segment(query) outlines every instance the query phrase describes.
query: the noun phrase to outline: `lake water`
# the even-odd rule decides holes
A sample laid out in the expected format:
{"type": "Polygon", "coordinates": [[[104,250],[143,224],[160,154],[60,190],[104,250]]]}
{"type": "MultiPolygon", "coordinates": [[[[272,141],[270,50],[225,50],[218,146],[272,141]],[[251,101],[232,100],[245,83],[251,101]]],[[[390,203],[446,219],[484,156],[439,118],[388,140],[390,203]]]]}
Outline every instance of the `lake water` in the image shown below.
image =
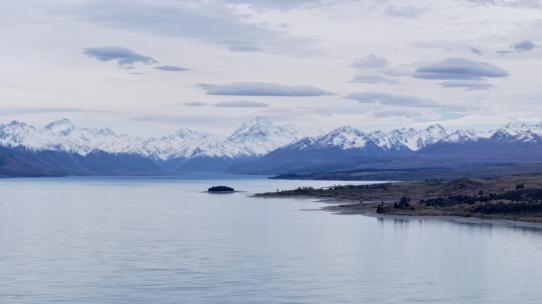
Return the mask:
{"type": "Polygon", "coordinates": [[[194,178],[57,178],[0,180],[0,303],[146,303],[482,303],[542,303],[542,231],[487,225],[463,224],[437,220],[385,220],[357,215],[338,215],[316,210],[323,204],[304,199],[260,199],[248,197],[253,193],[302,186],[327,186],[345,182],[268,180],[261,178],[194,178]],[[246,192],[230,194],[208,194],[202,192],[211,185],[229,185],[246,192]]]}

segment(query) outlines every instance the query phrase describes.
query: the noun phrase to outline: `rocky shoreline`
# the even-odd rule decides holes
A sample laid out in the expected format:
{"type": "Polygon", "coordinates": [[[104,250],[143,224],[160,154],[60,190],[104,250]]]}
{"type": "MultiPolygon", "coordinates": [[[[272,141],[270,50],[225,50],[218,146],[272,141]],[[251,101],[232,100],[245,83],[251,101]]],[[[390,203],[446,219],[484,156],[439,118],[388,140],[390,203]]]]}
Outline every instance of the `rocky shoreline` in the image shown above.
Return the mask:
{"type": "Polygon", "coordinates": [[[387,183],[366,185],[348,185],[317,189],[308,187],[285,191],[257,194],[256,197],[301,197],[314,198],[337,202],[322,209],[343,214],[360,214],[384,216],[454,218],[525,222],[542,224],[542,174],[523,175],[505,176],[493,178],[462,178],[447,182],[437,181],[426,181],[387,183]]]}

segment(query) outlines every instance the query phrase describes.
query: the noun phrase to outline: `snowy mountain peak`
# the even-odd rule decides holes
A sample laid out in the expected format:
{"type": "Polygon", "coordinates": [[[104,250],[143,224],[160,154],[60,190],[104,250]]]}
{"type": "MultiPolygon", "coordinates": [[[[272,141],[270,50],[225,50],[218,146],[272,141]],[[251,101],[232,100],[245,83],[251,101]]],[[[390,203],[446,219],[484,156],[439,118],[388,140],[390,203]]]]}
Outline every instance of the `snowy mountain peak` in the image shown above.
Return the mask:
{"type": "Polygon", "coordinates": [[[24,122],[16,121],[14,120],[7,124],[2,126],[3,128],[16,129],[33,129],[34,127],[24,122]]]}
{"type": "Polygon", "coordinates": [[[368,139],[366,134],[360,130],[349,126],[343,126],[333,130],[329,133],[320,137],[315,143],[319,146],[336,146],[342,149],[348,149],[361,148],[365,146],[368,139]]]}
{"type": "Polygon", "coordinates": [[[70,132],[75,129],[75,125],[68,119],[64,118],[50,123],[45,126],[45,129],[54,132],[59,132],[66,133],[70,132]]]}
{"type": "Polygon", "coordinates": [[[511,136],[515,136],[528,130],[529,130],[529,125],[528,127],[525,123],[515,122],[510,122],[503,126],[505,127],[499,129],[499,130],[511,136]]]}
{"type": "Polygon", "coordinates": [[[282,137],[288,137],[291,141],[291,138],[296,137],[297,132],[292,129],[285,126],[284,127],[273,124],[270,120],[262,117],[257,117],[243,123],[240,128],[235,131],[229,138],[230,140],[235,141],[242,141],[258,139],[262,140],[267,138],[282,137]]]}
{"type": "Polygon", "coordinates": [[[445,135],[447,131],[442,125],[438,124],[434,124],[425,128],[425,131],[432,135],[436,136],[440,136],[445,135]]]}
{"type": "Polygon", "coordinates": [[[452,143],[454,143],[473,142],[486,137],[486,132],[478,131],[480,130],[470,129],[467,129],[463,130],[457,130],[451,133],[442,140],[442,141],[452,143]]]}
{"type": "Polygon", "coordinates": [[[233,140],[243,138],[247,136],[258,136],[263,137],[267,136],[274,131],[278,131],[276,130],[281,128],[276,126],[269,120],[265,118],[261,117],[257,117],[243,123],[240,128],[239,128],[229,137],[233,140]]]}
{"type": "Polygon", "coordinates": [[[365,133],[358,129],[351,126],[346,125],[346,126],[339,127],[331,131],[329,134],[337,135],[343,133],[348,133],[360,135],[362,136],[366,134],[365,133]]]}
{"type": "Polygon", "coordinates": [[[188,138],[192,139],[205,138],[209,136],[208,134],[197,131],[191,129],[185,128],[183,128],[174,133],[173,135],[177,137],[188,138]]]}

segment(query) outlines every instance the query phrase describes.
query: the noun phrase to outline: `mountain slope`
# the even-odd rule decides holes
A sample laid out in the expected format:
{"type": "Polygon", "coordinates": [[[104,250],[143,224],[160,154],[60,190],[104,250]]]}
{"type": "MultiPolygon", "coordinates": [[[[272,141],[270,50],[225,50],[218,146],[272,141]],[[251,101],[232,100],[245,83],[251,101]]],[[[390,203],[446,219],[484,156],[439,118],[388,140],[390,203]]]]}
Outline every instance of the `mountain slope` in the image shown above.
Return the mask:
{"type": "Polygon", "coordinates": [[[0,177],[7,177],[32,176],[54,176],[77,175],[117,175],[121,176],[132,175],[150,175],[161,174],[162,170],[152,161],[139,155],[127,154],[113,154],[100,151],[93,151],[83,156],[79,154],[60,151],[48,150],[38,151],[21,148],[12,148],[0,147],[0,177]]]}
{"type": "Polygon", "coordinates": [[[304,173],[342,170],[446,167],[486,163],[529,163],[542,162],[542,124],[532,125],[512,123],[491,131],[483,131],[471,129],[449,130],[437,124],[420,129],[404,128],[387,131],[364,132],[350,126],[341,127],[319,136],[300,138],[299,133],[287,126],[278,126],[263,118],[255,118],[244,123],[227,137],[220,137],[187,129],[182,129],[170,135],[157,138],[144,138],[118,134],[107,128],[100,129],[80,128],[67,119],[58,120],[40,128],[16,121],[0,126],[0,175],[8,176],[63,175],[122,175],[181,174],[185,171],[200,171],[272,174],[304,173]]]}
{"type": "MultiPolygon", "coordinates": [[[[102,162],[115,169],[115,164],[108,161],[114,159],[127,166],[128,154],[131,158],[138,157],[143,164],[149,161],[158,167],[142,169],[134,163],[132,172],[156,172],[199,171],[223,171],[233,164],[257,158],[283,145],[288,144],[298,139],[296,130],[286,127],[278,126],[263,118],[256,118],[242,124],[240,128],[227,137],[222,138],[188,129],[182,129],[170,135],[158,138],[144,138],[117,134],[107,128],[102,129],[78,128],[69,119],[62,119],[48,124],[42,128],[15,121],[0,126],[0,147],[7,148],[6,160],[12,160],[14,168],[21,168],[20,171],[35,174],[30,171],[21,169],[34,164],[38,175],[87,174],[111,174],[115,173],[132,174],[128,167],[107,171],[95,157],[102,153],[102,162]],[[54,164],[57,157],[68,163],[66,166],[49,166],[39,158],[49,159],[52,155],[56,156],[50,159],[54,164]],[[71,163],[66,159],[73,159],[77,162],[71,163]],[[80,162],[87,165],[79,166],[80,162]],[[92,158],[97,161],[92,163],[92,158]]],[[[17,174],[17,170],[12,170],[10,174],[17,174]]]]}
{"type": "Polygon", "coordinates": [[[313,138],[307,138],[275,150],[255,161],[234,166],[231,171],[244,173],[277,174],[320,172],[339,170],[366,169],[378,169],[440,167],[485,163],[526,162],[542,162],[542,125],[508,124],[501,128],[487,132],[475,130],[448,130],[439,125],[434,125],[421,129],[405,128],[393,130],[389,132],[378,131],[366,133],[351,127],[344,127],[336,129],[327,134],[313,138]]]}

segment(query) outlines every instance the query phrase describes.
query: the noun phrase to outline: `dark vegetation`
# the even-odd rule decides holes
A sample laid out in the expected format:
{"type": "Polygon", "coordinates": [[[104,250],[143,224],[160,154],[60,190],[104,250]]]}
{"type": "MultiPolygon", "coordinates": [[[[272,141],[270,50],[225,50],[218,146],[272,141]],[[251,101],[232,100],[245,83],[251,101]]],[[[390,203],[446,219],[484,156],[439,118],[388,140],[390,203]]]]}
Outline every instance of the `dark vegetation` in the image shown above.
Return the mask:
{"type": "Polygon", "coordinates": [[[381,214],[416,215],[439,215],[518,220],[523,221],[542,222],[542,175],[534,174],[487,178],[463,178],[450,181],[441,181],[429,180],[421,182],[406,182],[365,185],[350,185],[316,189],[309,187],[304,187],[293,190],[274,193],[266,193],[258,195],[264,197],[305,196],[320,198],[334,198],[355,201],[359,203],[344,204],[325,208],[344,213],[360,213],[375,212],[381,214]]]}
{"type": "Polygon", "coordinates": [[[542,163],[531,163],[527,164],[515,163],[481,163],[464,166],[422,167],[424,166],[413,168],[397,168],[383,169],[369,168],[356,170],[336,171],[327,171],[308,173],[293,173],[283,174],[272,177],[273,179],[324,180],[366,181],[382,180],[399,181],[417,181],[421,180],[434,181],[448,181],[467,176],[474,178],[487,178],[510,175],[525,174],[532,174],[542,172],[542,163]]]}
{"type": "Polygon", "coordinates": [[[210,188],[209,187],[208,192],[234,192],[235,190],[233,188],[225,186],[214,186],[210,188]]]}

